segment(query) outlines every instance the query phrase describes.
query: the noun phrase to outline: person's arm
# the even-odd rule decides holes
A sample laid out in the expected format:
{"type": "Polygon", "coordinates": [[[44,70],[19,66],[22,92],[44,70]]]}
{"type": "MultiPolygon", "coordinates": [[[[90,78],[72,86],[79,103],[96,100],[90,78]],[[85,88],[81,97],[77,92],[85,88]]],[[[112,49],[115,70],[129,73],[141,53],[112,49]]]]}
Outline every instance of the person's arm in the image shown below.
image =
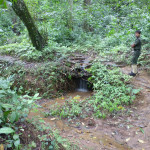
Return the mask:
{"type": "Polygon", "coordinates": [[[135,44],[131,45],[132,48],[136,47],[135,46],[135,44]]]}
{"type": "Polygon", "coordinates": [[[133,48],[139,44],[140,40],[138,39],[136,39],[135,43],[132,45],[130,46],[133,48]]]}

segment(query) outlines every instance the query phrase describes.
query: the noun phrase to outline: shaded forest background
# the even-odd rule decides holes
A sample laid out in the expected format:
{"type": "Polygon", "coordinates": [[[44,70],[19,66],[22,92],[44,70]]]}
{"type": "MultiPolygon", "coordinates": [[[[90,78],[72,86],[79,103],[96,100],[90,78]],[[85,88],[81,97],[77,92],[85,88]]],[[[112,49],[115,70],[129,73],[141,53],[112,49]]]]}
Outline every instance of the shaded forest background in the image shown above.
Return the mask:
{"type": "Polygon", "coordinates": [[[134,40],[134,33],[137,29],[142,31],[143,46],[143,50],[147,51],[149,47],[150,15],[149,17],[150,9],[150,5],[148,1],[144,0],[141,1],[137,0],[132,1],[130,0],[126,1],[122,0],[121,1],[115,0],[83,0],[85,1],[71,0],[68,1],[64,0],[46,0],[42,1],[32,0],[24,0],[34,21],[36,26],[47,44],[43,50],[39,51],[34,48],[30,42],[28,34],[27,29],[22,22],[17,16],[14,12],[11,6],[12,5],[9,1],[7,9],[1,7],[0,20],[0,37],[1,53],[6,53],[13,54],[25,59],[38,61],[42,60],[55,59],[62,57],[67,53],[78,50],[79,51],[85,51],[92,50],[97,52],[103,55],[111,55],[116,57],[115,53],[119,54],[120,58],[118,58],[118,61],[127,61],[126,58],[130,51],[131,51],[130,46],[134,40]]]}

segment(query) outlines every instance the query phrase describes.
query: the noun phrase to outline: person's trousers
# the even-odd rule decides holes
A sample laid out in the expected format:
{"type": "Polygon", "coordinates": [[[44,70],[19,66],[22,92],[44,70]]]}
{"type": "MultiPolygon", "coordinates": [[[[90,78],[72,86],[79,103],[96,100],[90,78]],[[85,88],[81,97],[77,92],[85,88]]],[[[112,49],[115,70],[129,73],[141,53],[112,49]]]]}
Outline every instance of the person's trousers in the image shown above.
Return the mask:
{"type": "Polygon", "coordinates": [[[136,50],[135,52],[134,50],[132,61],[132,72],[136,74],[138,73],[137,65],[138,59],[141,53],[140,50],[136,50]]]}
{"type": "Polygon", "coordinates": [[[134,50],[132,61],[132,65],[137,65],[137,62],[139,57],[141,53],[140,50],[135,50],[137,51],[134,50]]]}

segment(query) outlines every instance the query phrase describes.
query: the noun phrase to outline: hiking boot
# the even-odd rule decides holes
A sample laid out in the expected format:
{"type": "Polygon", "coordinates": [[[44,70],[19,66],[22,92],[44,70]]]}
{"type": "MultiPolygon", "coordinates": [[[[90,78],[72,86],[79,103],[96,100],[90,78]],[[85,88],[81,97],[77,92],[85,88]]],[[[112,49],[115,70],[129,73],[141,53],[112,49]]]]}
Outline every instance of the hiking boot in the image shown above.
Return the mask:
{"type": "Polygon", "coordinates": [[[135,77],[136,75],[136,74],[132,72],[130,73],[129,74],[129,75],[135,77]]]}

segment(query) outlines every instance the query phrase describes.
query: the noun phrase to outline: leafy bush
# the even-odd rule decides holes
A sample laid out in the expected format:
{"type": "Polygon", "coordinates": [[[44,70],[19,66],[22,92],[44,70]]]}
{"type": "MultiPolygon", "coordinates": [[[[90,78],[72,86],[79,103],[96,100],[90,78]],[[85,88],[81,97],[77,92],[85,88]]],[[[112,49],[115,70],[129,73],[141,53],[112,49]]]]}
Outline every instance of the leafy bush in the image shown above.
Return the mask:
{"type": "Polygon", "coordinates": [[[14,91],[10,89],[11,83],[10,79],[5,79],[1,77],[0,80],[0,120],[0,134],[4,136],[5,135],[9,136],[8,137],[5,142],[7,148],[11,148],[15,147],[17,150],[20,146],[20,141],[18,133],[17,135],[18,128],[16,127],[16,123],[19,121],[25,121],[25,119],[28,115],[30,109],[33,108],[33,103],[37,98],[38,100],[38,94],[37,94],[33,97],[27,96],[29,95],[22,96],[16,95],[18,94],[14,91]]]}
{"type": "Polygon", "coordinates": [[[51,106],[50,111],[51,112],[47,114],[46,112],[46,115],[59,116],[61,117],[59,118],[71,118],[80,117],[78,116],[82,114],[82,106],[81,102],[80,102],[76,99],[74,99],[70,101],[69,100],[65,102],[65,105],[61,106],[57,106],[57,108],[54,104],[54,106],[51,106]]]}
{"type": "Polygon", "coordinates": [[[126,75],[120,72],[120,70],[116,68],[110,69],[100,63],[94,63],[92,67],[89,69],[88,70],[92,75],[89,79],[89,81],[93,83],[94,90],[95,92],[94,99],[91,101],[89,102],[91,103],[95,113],[95,115],[100,118],[103,111],[110,112],[110,113],[118,111],[123,108],[124,105],[128,105],[132,103],[135,98],[134,92],[133,92],[132,88],[125,84],[129,81],[130,78],[126,75]]]}
{"type": "Polygon", "coordinates": [[[66,46],[62,47],[61,47],[56,43],[53,41],[49,40],[49,45],[52,45],[44,48],[43,51],[39,51],[37,50],[26,41],[24,41],[20,43],[15,43],[9,44],[2,46],[0,46],[0,54],[3,55],[9,55],[13,56],[18,57],[23,60],[29,61],[42,62],[44,59],[44,61],[53,60],[57,60],[61,58],[66,56],[68,52],[73,52],[69,49],[71,48],[64,47],[66,46]]]}
{"type": "Polygon", "coordinates": [[[13,55],[21,58],[24,59],[29,60],[27,61],[33,60],[37,61],[41,56],[41,52],[38,51],[33,47],[29,44],[25,42],[21,43],[16,43],[10,44],[3,46],[0,47],[0,53],[2,54],[9,55],[13,55]]]}
{"type": "Polygon", "coordinates": [[[27,95],[21,96],[17,94],[15,90],[13,90],[10,88],[12,84],[13,83],[11,78],[5,79],[1,77],[0,78],[0,130],[0,144],[4,145],[5,149],[14,149],[19,150],[23,149],[27,150],[39,147],[43,150],[48,149],[64,149],[63,144],[65,148],[70,150],[75,148],[75,146],[70,143],[65,139],[61,138],[61,137],[58,133],[51,131],[50,127],[46,127],[48,126],[42,123],[45,121],[40,118],[39,121],[35,120],[28,120],[27,118],[29,111],[33,110],[37,107],[35,103],[33,102],[38,99],[39,99],[38,94],[35,94],[35,95],[31,97],[27,95]],[[9,98],[9,100],[6,99],[9,98]]]}
{"type": "Polygon", "coordinates": [[[11,90],[10,88],[12,84],[12,83],[10,78],[5,79],[5,80],[2,78],[0,78],[0,102],[6,103],[10,103],[10,104],[14,102],[12,101],[15,101],[18,97],[15,91],[11,90]]]}
{"type": "Polygon", "coordinates": [[[19,37],[20,31],[21,33],[24,29],[24,25],[23,24],[13,11],[10,7],[7,9],[0,8],[0,40],[1,38],[0,42],[0,46],[2,45],[9,44],[22,41],[22,40],[24,36],[20,35],[19,37]],[[19,36],[16,36],[17,35],[19,36]]]}

